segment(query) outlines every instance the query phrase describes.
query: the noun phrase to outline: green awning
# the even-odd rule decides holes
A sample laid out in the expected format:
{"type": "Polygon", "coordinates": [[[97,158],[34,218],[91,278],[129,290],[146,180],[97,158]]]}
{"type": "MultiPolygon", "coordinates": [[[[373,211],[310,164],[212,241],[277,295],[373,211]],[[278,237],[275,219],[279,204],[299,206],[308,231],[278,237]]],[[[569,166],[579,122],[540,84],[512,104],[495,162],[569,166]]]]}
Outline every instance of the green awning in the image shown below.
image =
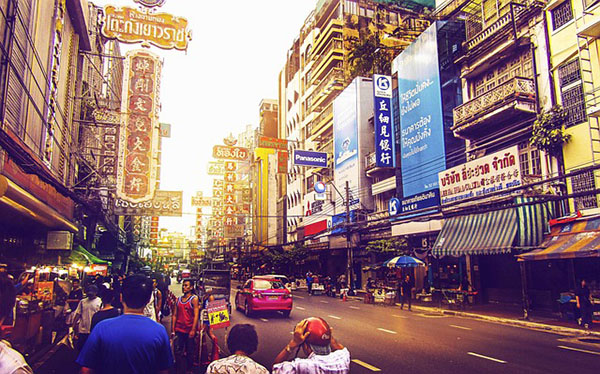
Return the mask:
{"type": "Polygon", "coordinates": [[[511,208],[501,210],[463,216],[453,217],[446,220],[432,250],[434,255],[446,255],[459,256],[469,254],[493,254],[510,252],[518,230],[517,215],[516,209],[511,208]]]}
{"type": "Polygon", "coordinates": [[[533,197],[518,197],[514,200],[519,206],[517,207],[518,221],[518,246],[522,248],[534,248],[539,246],[544,240],[544,233],[548,231],[548,222],[553,216],[552,202],[541,202],[534,204],[530,204],[536,201],[533,197]]]}
{"type": "Polygon", "coordinates": [[[105,265],[110,265],[110,262],[99,258],[93,254],[89,252],[83,247],[79,244],[72,252],[70,256],[69,255],[69,260],[73,262],[81,262],[84,258],[84,262],[92,264],[105,265]]]}

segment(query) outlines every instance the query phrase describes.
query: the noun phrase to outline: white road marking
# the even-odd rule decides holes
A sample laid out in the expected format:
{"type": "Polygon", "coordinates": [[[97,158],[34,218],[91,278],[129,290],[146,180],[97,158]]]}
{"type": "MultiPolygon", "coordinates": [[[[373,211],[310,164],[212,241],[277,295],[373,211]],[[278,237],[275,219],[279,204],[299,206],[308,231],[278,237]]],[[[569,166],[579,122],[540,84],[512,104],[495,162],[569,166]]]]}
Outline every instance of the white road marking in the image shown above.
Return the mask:
{"type": "Polygon", "coordinates": [[[382,370],[378,368],[362,361],[357,359],[352,359],[351,361],[370,370],[374,372],[379,372],[382,370]]]}
{"type": "Polygon", "coordinates": [[[294,295],[292,296],[295,298],[304,299],[305,297],[304,296],[294,295]]]}
{"type": "Polygon", "coordinates": [[[303,310],[307,310],[303,307],[297,306],[296,309],[303,310]]]}
{"type": "Polygon", "coordinates": [[[381,328],[378,328],[376,329],[387,333],[393,334],[397,334],[398,333],[394,331],[381,328]]]}
{"type": "Polygon", "coordinates": [[[328,315],[328,317],[339,320],[343,319],[342,318],[337,316],[332,315],[328,315]]]}
{"type": "Polygon", "coordinates": [[[472,352],[468,352],[468,355],[470,355],[481,358],[496,362],[504,364],[508,362],[502,360],[486,356],[482,355],[472,352]]]}
{"type": "Polygon", "coordinates": [[[348,308],[359,310],[360,308],[355,306],[351,306],[348,308]]]}
{"type": "Polygon", "coordinates": [[[409,317],[405,316],[404,316],[393,314],[392,316],[394,317],[406,319],[409,317]]]}
{"type": "Polygon", "coordinates": [[[457,325],[450,324],[449,326],[452,327],[459,329],[468,330],[472,330],[472,328],[465,327],[457,325]]]}
{"type": "Polygon", "coordinates": [[[329,302],[324,300],[320,300],[321,303],[325,303],[328,304],[329,302]]]}
{"type": "Polygon", "coordinates": [[[599,355],[600,355],[600,352],[592,351],[581,349],[565,346],[558,346],[558,347],[563,349],[575,351],[592,354],[599,355]]]}
{"type": "Polygon", "coordinates": [[[264,318],[260,318],[260,320],[264,322],[268,322],[268,319],[264,318]]]}

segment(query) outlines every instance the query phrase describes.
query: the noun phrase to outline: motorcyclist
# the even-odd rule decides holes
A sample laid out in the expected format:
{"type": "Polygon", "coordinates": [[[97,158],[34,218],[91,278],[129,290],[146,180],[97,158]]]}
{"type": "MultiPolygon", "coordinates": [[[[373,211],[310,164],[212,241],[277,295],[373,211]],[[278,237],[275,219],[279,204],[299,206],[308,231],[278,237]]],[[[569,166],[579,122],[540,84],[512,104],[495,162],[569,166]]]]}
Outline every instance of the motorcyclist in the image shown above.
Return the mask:
{"type": "Polygon", "coordinates": [[[348,349],[334,339],[332,329],[323,318],[316,317],[310,317],[298,323],[295,327],[292,340],[285,346],[275,359],[272,374],[345,374],[349,373],[350,367],[350,354],[348,349]],[[297,354],[301,346],[307,358],[296,358],[291,361],[286,361],[294,350],[297,356],[297,354]]]}

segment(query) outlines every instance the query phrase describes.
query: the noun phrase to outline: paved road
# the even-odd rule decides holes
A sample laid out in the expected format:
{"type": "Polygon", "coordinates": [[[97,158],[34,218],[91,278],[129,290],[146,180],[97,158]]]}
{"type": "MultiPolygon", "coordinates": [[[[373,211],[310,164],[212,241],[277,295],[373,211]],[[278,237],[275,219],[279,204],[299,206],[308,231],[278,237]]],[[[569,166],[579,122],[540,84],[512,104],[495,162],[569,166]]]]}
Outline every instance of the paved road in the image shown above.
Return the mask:
{"type": "MultiPolygon", "coordinates": [[[[358,301],[344,301],[323,296],[310,296],[305,292],[299,291],[294,293],[294,309],[289,319],[278,313],[263,314],[250,318],[237,311],[233,312],[232,323],[251,323],[256,326],[259,336],[259,351],[253,355],[254,359],[270,369],[274,358],[290,339],[293,326],[301,319],[311,316],[322,316],[333,326],[336,339],[349,348],[352,358],[351,373],[409,373],[413,374],[452,373],[567,373],[574,370],[578,373],[597,373],[600,366],[600,344],[582,343],[576,339],[549,333],[458,317],[403,311],[396,307],[363,304],[358,301]]],[[[221,346],[226,354],[224,330],[220,330],[216,333],[220,338],[221,346]]],[[[179,289],[180,285],[174,284],[171,289],[179,289]]]]}

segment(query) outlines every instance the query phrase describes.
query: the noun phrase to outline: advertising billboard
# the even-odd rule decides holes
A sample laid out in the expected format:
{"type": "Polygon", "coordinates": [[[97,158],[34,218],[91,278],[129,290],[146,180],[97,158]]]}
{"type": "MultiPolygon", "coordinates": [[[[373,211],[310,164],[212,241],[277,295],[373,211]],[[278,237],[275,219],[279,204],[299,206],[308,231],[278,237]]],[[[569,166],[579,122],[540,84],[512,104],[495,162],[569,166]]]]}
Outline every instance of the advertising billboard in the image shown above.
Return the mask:
{"type": "Polygon", "coordinates": [[[392,87],[392,80],[391,76],[379,75],[373,75],[374,101],[374,116],[375,138],[375,163],[377,167],[395,167],[395,151],[394,130],[391,111],[392,87]]]}
{"type": "Polygon", "coordinates": [[[437,34],[437,23],[434,23],[424,32],[394,60],[392,71],[397,72],[398,80],[401,136],[400,140],[402,184],[403,194],[401,212],[408,212],[431,207],[439,205],[438,173],[446,169],[444,134],[440,77],[438,59],[437,34]]]}
{"type": "Polygon", "coordinates": [[[314,167],[327,167],[327,153],[301,150],[293,150],[293,164],[296,165],[314,167]]]}

